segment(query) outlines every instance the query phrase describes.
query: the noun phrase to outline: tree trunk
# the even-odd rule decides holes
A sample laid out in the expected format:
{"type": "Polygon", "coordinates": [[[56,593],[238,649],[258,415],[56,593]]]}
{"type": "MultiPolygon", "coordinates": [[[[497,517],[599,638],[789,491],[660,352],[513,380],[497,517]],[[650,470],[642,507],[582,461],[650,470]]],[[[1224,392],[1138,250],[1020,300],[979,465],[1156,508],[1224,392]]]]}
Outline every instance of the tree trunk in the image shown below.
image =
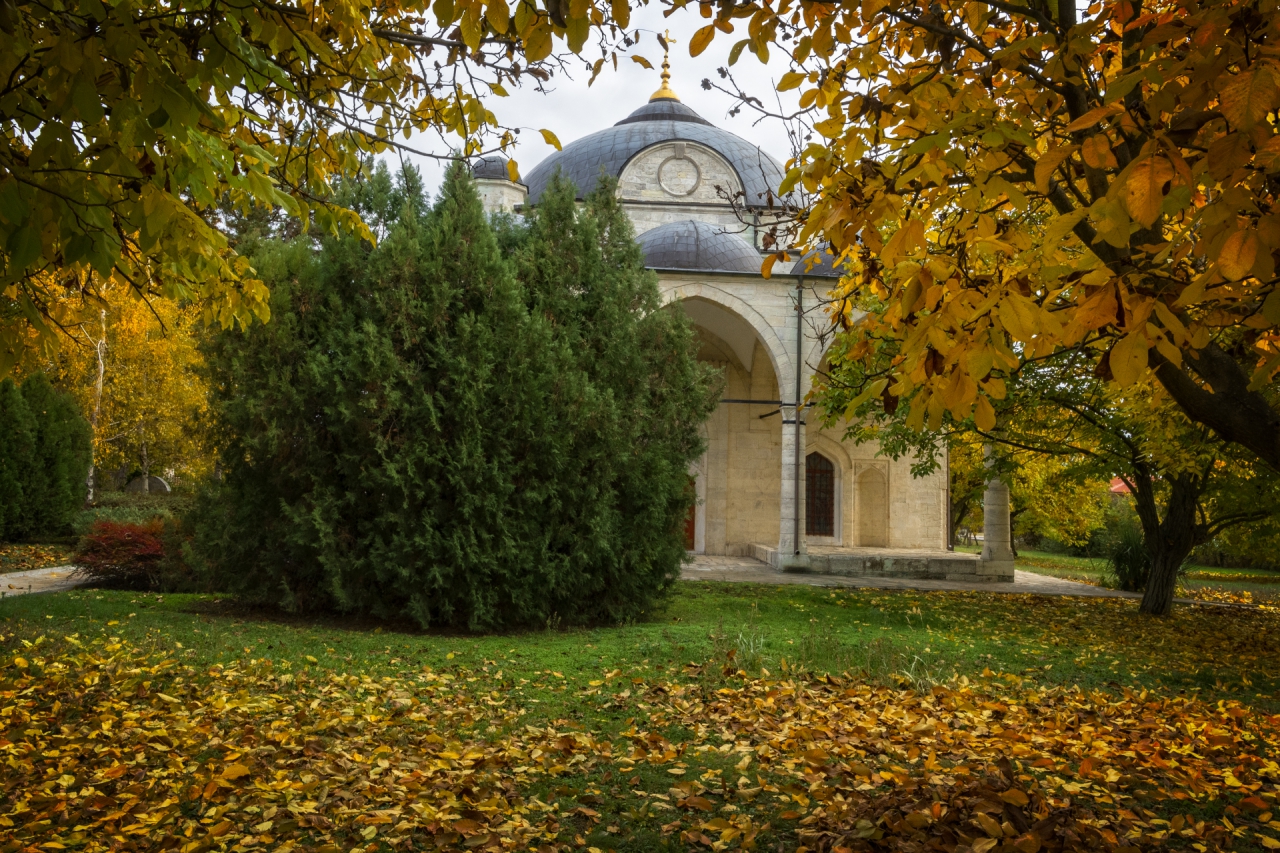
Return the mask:
{"type": "Polygon", "coordinates": [[[1275,470],[1280,471],[1280,416],[1261,392],[1249,389],[1250,375],[1232,356],[1214,343],[1203,349],[1187,353],[1183,365],[1190,370],[1181,369],[1170,362],[1153,347],[1149,353],[1149,363],[1159,381],[1189,418],[1214,430],[1220,438],[1248,449],[1275,470]],[[1210,387],[1204,388],[1191,374],[1191,370],[1210,387]]]}
{"type": "Polygon", "coordinates": [[[1178,573],[1199,538],[1195,509],[1205,481],[1195,475],[1179,474],[1167,478],[1171,490],[1162,520],[1155,501],[1154,484],[1149,476],[1135,477],[1135,507],[1143,528],[1144,544],[1151,560],[1151,568],[1139,612],[1163,617],[1171,611],[1178,573]]]}
{"type": "Polygon", "coordinates": [[[91,460],[86,480],[87,490],[86,504],[92,504],[96,496],[96,442],[104,382],[107,335],[106,308],[100,310],[101,337],[94,343],[97,362],[97,372],[94,387],[94,403],[90,423],[93,440],[91,444],[91,460]]]}
{"type": "Polygon", "coordinates": [[[143,494],[150,494],[150,484],[149,461],[147,445],[145,439],[141,443],[141,454],[143,487],[143,494]]]}

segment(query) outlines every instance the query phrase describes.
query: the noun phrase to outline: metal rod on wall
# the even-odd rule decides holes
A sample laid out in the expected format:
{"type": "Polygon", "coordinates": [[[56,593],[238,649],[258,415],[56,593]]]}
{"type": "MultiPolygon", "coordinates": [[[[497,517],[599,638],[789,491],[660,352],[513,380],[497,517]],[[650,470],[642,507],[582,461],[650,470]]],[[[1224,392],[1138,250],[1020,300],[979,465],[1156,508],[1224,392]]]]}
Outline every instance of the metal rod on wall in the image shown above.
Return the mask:
{"type": "Polygon", "coordinates": [[[796,291],[796,344],[795,391],[794,396],[796,400],[794,434],[795,445],[794,462],[795,467],[793,496],[794,506],[794,546],[796,555],[801,554],[801,523],[802,453],[800,428],[802,424],[800,414],[801,408],[803,310],[803,286],[804,278],[802,274],[797,280],[796,291]]]}

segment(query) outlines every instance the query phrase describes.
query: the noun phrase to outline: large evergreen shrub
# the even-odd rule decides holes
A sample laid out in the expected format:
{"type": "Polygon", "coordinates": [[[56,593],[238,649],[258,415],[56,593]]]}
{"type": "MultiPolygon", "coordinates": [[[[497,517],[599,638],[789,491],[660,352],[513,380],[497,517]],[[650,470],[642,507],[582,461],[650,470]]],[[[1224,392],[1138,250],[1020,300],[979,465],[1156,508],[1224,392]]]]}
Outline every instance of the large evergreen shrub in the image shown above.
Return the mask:
{"type": "Polygon", "coordinates": [[[683,553],[680,529],[690,499],[687,468],[701,451],[699,427],[714,404],[711,374],[695,361],[691,326],[679,313],[660,309],[655,279],[644,271],[628,223],[607,190],[576,212],[571,187],[557,183],[525,229],[507,227],[500,250],[466,170],[455,166],[430,212],[410,174],[396,186],[402,201],[394,210],[379,197],[360,200],[383,237],[376,249],[353,238],[325,240],[317,253],[306,240],[264,244],[253,260],[274,291],[271,323],[219,337],[209,355],[223,452],[221,477],[196,509],[193,554],[220,586],[256,601],[298,609],[329,608],[473,629],[621,620],[641,614],[675,580],[683,553]]]}
{"type": "Polygon", "coordinates": [[[20,387],[9,378],[0,383],[0,539],[11,540],[62,534],[69,530],[72,519],[84,502],[87,489],[85,482],[92,455],[92,435],[88,424],[69,395],[56,390],[43,374],[35,374],[26,378],[20,387]]]}
{"type": "Polygon", "coordinates": [[[57,390],[44,374],[35,374],[25,379],[21,387],[22,394],[35,425],[32,462],[37,472],[29,481],[25,502],[28,536],[66,531],[86,500],[88,471],[92,460],[92,429],[71,396],[57,390]]]}

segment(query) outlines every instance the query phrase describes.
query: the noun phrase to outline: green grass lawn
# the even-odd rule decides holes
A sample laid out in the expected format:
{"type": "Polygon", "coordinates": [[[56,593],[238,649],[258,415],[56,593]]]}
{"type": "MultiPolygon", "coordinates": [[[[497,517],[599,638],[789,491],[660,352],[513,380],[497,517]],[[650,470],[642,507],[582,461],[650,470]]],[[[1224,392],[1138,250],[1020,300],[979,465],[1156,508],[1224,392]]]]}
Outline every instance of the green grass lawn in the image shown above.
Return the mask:
{"type": "Polygon", "coordinates": [[[0,784],[0,821],[26,843],[105,851],[114,839],[178,838],[132,849],[325,851],[483,848],[574,850],[818,849],[880,834],[990,848],[992,831],[1015,853],[1040,845],[1029,826],[1065,845],[1075,832],[1065,814],[1086,827],[1098,849],[1114,838],[1176,846],[1256,848],[1280,828],[1270,814],[1280,773],[1273,760],[1280,616],[1267,611],[1184,606],[1165,621],[1138,616],[1133,602],[981,593],[925,593],[681,582],[667,604],[642,623],[586,630],[544,630],[487,636],[424,632],[339,618],[302,618],[242,609],[220,598],[86,590],[0,601],[2,748],[10,761],[0,784]],[[1009,805],[1006,831],[982,818],[993,797],[1009,805]]]}

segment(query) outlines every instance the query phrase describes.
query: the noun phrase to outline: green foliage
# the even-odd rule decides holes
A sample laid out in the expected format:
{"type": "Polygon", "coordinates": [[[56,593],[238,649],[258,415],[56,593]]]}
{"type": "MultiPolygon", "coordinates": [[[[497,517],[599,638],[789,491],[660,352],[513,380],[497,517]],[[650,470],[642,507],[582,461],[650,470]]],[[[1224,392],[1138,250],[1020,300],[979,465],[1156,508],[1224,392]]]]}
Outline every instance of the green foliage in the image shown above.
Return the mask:
{"type": "Polygon", "coordinates": [[[44,374],[38,373],[25,379],[20,389],[34,423],[32,464],[36,467],[36,475],[30,478],[24,498],[29,535],[65,530],[84,502],[87,490],[86,476],[92,461],[92,431],[71,396],[57,390],[44,374]]]}
{"type": "Polygon", "coordinates": [[[21,392],[11,379],[0,380],[0,539],[13,539],[22,534],[25,528],[24,509],[26,492],[29,486],[30,460],[33,454],[35,425],[21,392]]]}
{"type": "Polygon", "coordinates": [[[1110,586],[1127,592],[1140,592],[1145,589],[1151,572],[1151,557],[1144,541],[1143,530],[1136,514],[1126,501],[1116,504],[1107,515],[1107,523],[1105,529],[1098,538],[1101,549],[1107,560],[1106,575],[1110,586]]]}
{"type": "Polygon", "coordinates": [[[642,614],[672,584],[684,553],[679,527],[688,506],[688,465],[702,450],[698,427],[715,402],[710,374],[695,361],[691,326],[677,313],[661,309],[655,281],[644,269],[629,224],[606,187],[577,212],[572,187],[557,182],[524,229],[504,228],[510,258],[501,252],[468,176],[460,166],[451,170],[438,201],[428,212],[414,173],[350,189],[385,235],[376,248],[355,238],[324,240],[318,254],[306,240],[264,243],[253,261],[273,287],[272,324],[216,338],[209,351],[217,432],[224,444],[222,481],[212,485],[194,514],[196,562],[217,584],[250,600],[298,610],[330,609],[473,629],[622,620],[642,614]],[[387,201],[388,186],[399,192],[398,205],[387,201]]]}
{"type": "Polygon", "coordinates": [[[85,480],[91,460],[91,431],[70,396],[56,390],[43,374],[33,374],[20,387],[8,378],[0,383],[0,539],[12,540],[61,533],[68,528],[86,493],[85,480]]]}

